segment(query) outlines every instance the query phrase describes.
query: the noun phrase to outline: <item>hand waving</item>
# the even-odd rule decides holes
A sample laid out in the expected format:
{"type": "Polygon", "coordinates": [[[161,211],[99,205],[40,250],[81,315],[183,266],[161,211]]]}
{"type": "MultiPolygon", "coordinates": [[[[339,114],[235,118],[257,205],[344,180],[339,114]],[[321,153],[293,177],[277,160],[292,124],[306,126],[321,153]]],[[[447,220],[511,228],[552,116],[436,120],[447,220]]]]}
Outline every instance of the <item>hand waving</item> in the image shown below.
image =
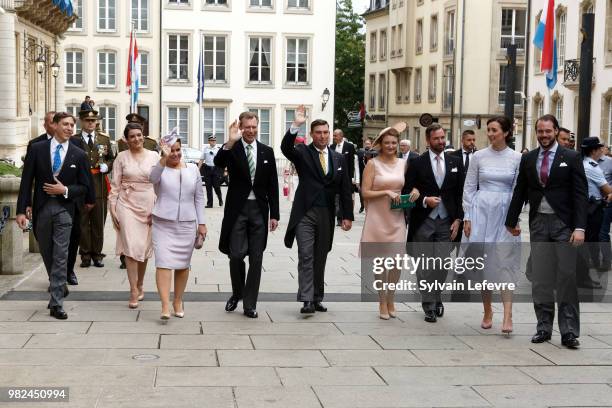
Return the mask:
{"type": "Polygon", "coordinates": [[[304,106],[305,105],[299,105],[296,109],[293,124],[295,127],[299,127],[306,122],[306,110],[304,106]]]}
{"type": "Polygon", "coordinates": [[[238,141],[242,136],[239,129],[239,124],[238,120],[235,120],[234,122],[230,124],[229,131],[229,140],[234,143],[238,141]]]}

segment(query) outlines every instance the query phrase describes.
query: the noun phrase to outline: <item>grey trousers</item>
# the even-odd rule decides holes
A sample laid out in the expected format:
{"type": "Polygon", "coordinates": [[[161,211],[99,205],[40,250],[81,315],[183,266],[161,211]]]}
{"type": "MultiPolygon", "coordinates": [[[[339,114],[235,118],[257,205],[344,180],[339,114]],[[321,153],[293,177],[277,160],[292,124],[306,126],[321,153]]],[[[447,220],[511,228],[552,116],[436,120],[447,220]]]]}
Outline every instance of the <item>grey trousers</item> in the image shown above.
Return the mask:
{"type": "Polygon", "coordinates": [[[63,306],[64,293],[67,277],[67,264],[70,238],[73,220],[68,211],[61,205],[57,199],[51,198],[37,216],[36,231],[36,237],[38,241],[42,258],[49,278],[50,288],[50,299],[48,307],[59,306],[63,306]]]}
{"type": "Polygon", "coordinates": [[[536,330],[552,333],[555,311],[555,291],[558,311],[558,326],[562,336],[571,333],[578,337],[580,333],[579,312],[579,304],[576,281],[576,268],[577,250],[568,242],[572,233],[569,227],[564,224],[556,214],[542,214],[538,213],[530,223],[531,258],[532,268],[532,293],[535,313],[538,321],[536,330]]]}
{"type": "Polygon", "coordinates": [[[298,286],[297,301],[312,301],[319,302],[323,300],[324,294],[324,278],[325,266],[329,248],[332,237],[330,227],[330,216],[329,212],[334,210],[326,207],[312,207],[304,216],[296,227],[296,238],[298,249],[298,286]]]}
{"type": "MultiPolygon", "coordinates": [[[[415,250],[414,256],[424,255],[431,258],[439,258],[443,259],[449,256],[452,249],[452,243],[450,240],[450,229],[451,223],[449,217],[443,219],[439,218],[433,219],[427,218],[416,232],[413,239],[414,243],[412,246],[415,250]]],[[[417,272],[417,279],[419,282],[423,280],[429,283],[438,282],[441,284],[446,281],[448,272],[445,268],[438,268],[426,269],[420,268],[417,272]]],[[[435,289],[431,291],[425,290],[420,290],[422,299],[422,307],[425,312],[435,310],[436,303],[441,302],[441,290],[435,289]]]]}
{"type": "Polygon", "coordinates": [[[255,200],[247,200],[233,227],[229,245],[230,269],[233,296],[243,300],[243,309],[255,309],[257,301],[260,283],[263,253],[266,242],[266,230],[260,210],[255,200]],[[245,256],[249,256],[249,266],[248,275],[246,275],[246,268],[244,260],[245,256]]]}

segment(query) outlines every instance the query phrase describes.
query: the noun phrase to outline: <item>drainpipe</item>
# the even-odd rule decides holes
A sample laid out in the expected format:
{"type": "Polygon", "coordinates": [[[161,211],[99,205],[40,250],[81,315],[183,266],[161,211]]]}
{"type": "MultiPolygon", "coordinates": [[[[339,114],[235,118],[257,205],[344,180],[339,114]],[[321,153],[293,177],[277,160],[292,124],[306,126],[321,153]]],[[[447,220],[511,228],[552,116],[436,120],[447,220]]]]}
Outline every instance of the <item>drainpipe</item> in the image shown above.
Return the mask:
{"type": "MultiPolygon", "coordinates": [[[[461,59],[460,63],[461,75],[460,79],[459,112],[459,128],[460,130],[463,122],[463,100],[464,78],[464,62],[465,56],[464,52],[465,36],[465,24],[466,4],[466,0],[462,0],[462,11],[461,34],[461,59]]],[[[454,37],[457,38],[457,36],[454,37]]]]}

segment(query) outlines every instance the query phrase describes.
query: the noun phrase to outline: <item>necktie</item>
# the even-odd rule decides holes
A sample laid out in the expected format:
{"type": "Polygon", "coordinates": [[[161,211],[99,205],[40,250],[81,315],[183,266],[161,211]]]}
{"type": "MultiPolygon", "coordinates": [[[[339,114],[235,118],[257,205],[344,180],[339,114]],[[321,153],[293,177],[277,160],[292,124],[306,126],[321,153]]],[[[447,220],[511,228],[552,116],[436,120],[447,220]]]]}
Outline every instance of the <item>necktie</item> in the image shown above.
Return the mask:
{"type": "Polygon", "coordinates": [[[93,138],[91,134],[88,134],[88,145],[90,149],[93,149],[94,145],[93,142],[93,138]]]}
{"type": "Polygon", "coordinates": [[[442,176],[442,172],[441,159],[439,155],[436,155],[436,180],[439,188],[440,187],[441,187],[443,179],[442,176]]]}
{"type": "Polygon", "coordinates": [[[467,170],[469,166],[470,156],[470,152],[464,152],[466,156],[465,158],[464,167],[467,170]]]}
{"type": "Polygon", "coordinates": [[[55,150],[54,156],[53,159],[53,163],[52,170],[53,174],[57,174],[61,166],[62,162],[60,152],[62,149],[62,145],[58,145],[55,150]]]}
{"type": "Polygon", "coordinates": [[[327,165],[324,153],[321,151],[319,151],[319,158],[322,169],[324,174],[327,174],[327,165]]]}
{"type": "Polygon", "coordinates": [[[256,167],[255,169],[255,164],[252,152],[253,147],[251,146],[253,145],[247,145],[247,158],[251,179],[254,179],[255,175],[256,167]]]}
{"type": "Polygon", "coordinates": [[[546,185],[548,180],[549,172],[549,160],[548,156],[550,152],[551,151],[544,151],[543,156],[544,154],[543,159],[541,164],[540,173],[540,180],[543,185],[546,185]]]}

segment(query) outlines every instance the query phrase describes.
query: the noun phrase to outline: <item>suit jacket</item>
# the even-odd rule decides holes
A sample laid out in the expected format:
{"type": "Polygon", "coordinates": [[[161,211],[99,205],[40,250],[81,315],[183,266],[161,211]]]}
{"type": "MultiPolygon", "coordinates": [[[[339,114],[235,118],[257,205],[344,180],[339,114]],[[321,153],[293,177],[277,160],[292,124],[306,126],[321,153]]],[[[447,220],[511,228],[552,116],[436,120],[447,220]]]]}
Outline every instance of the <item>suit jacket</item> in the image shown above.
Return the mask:
{"type": "MultiPolygon", "coordinates": [[[[26,158],[23,168],[17,206],[17,214],[25,214],[26,207],[32,206],[33,224],[35,225],[41,208],[49,201],[49,195],[42,190],[44,183],[55,183],[52,171],[50,147],[50,140],[32,144],[26,158]],[[34,183],[34,195],[32,200],[32,187],[34,183]]],[[[68,199],[61,196],[57,197],[62,206],[74,217],[75,201],[87,193],[89,181],[87,175],[89,168],[85,154],[82,150],[69,143],[62,167],[57,177],[68,189],[68,199]]]]}
{"type": "Polygon", "coordinates": [[[411,212],[408,236],[408,241],[411,241],[413,236],[421,225],[429,215],[433,208],[423,206],[425,196],[428,197],[436,196],[440,197],[447,211],[451,221],[463,218],[462,199],[462,189],[463,179],[459,159],[444,152],[445,173],[445,177],[441,187],[438,187],[432,167],[429,152],[428,150],[417,158],[411,161],[406,171],[405,182],[402,194],[409,194],[412,188],[416,187],[420,191],[420,196],[411,212]]]}
{"type": "MultiPolygon", "coordinates": [[[[419,157],[419,154],[413,151],[409,151],[408,154],[408,159],[407,157],[408,162],[409,162],[419,157]]],[[[400,152],[399,151],[397,157],[399,158],[403,158],[403,154],[400,152]]]]}
{"type": "Polygon", "coordinates": [[[545,187],[541,185],[537,169],[537,159],[541,148],[536,148],[522,156],[517,181],[507,215],[505,225],[509,227],[515,227],[518,223],[518,219],[525,201],[529,201],[530,207],[529,217],[530,223],[535,216],[540,205],[542,198],[545,197],[557,216],[571,229],[580,228],[586,228],[587,211],[588,203],[587,194],[588,188],[581,155],[575,151],[564,148],[558,145],[556,153],[551,165],[548,181],[545,187]]]}
{"type": "Polygon", "coordinates": [[[295,229],[303,217],[313,206],[316,199],[323,193],[329,205],[329,226],[332,238],[328,251],[330,250],[333,242],[335,207],[335,195],[339,194],[341,218],[353,220],[352,195],[352,186],[348,170],[355,166],[349,165],[342,155],[329,148],[329,157],[331,161],[331,166],[327,175],[323,174],[319,160],[318,152],[312,144],[307,146],[303,144],[293,145],[297,134],[293,134],[288,130],[281,143],[281,149],[286,158],[292,162],[296,168],[299,177],[299,181],[292,207],[288,226],[284,241],[287,247],[291,249],[295,236],[295,229]]]}
{"type": "Polygon", "coordinates": [[[220,149],[214,159],[215,165],[222,168],[227,168],[230,180],[227,193],[220,235],[219,248],[222,253],[229,254],[230,235],[235,222],[246,202],[251,190],[254,192],[258,206],[266,228],[266,241],[267,243],[268,217],[279,220],[279,192],[276,162],[273,149],[257,141],[257,156],[255,177],[252,183],[246,155],[242,141],[237,141],[230,150],[220,149]]]}
{"type": "MultiPolygon", "coordinates": [[[[342,151],[342,155],[346,161],[346,165],[349,169],[349,178],[354,180],[354,158],[356,153],[355,146],[351,143],[347,141],[344,141],[342,151]]],[[[336,145],[335,143],[330,146],[330,150],[331,148],[335,153],[336,145]]]]}

